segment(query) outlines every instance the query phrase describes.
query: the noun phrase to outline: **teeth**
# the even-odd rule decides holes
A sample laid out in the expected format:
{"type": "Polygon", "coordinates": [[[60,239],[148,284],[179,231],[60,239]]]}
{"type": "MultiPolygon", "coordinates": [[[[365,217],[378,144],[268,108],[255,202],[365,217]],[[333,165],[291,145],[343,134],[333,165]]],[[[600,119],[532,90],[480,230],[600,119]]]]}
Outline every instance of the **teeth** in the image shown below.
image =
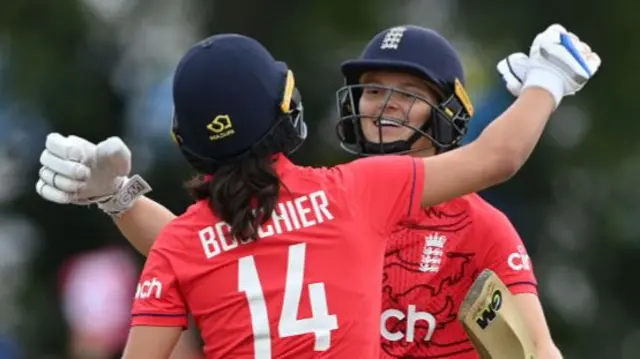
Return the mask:
{"type": "Polygon", "coordinates": [[[395,127],[399,127],[401,126],[397,123],[396,122],[384,119],[381,119],[377,122],[378,126],[388,126],[395,127]]]}

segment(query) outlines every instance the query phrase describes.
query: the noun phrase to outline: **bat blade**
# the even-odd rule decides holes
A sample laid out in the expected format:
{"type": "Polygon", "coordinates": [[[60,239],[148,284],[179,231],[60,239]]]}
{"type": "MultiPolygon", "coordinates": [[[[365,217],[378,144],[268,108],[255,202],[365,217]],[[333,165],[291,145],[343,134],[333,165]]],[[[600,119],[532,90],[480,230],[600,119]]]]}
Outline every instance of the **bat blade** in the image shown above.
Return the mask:
{"type": "Polygon", "coordinates": [[[535,359],[533,342],[516,305],[514,298],[508,289],[495,273],[488,269],[484,269],[467,293],[459,311],[458,318],[482,359],[535,359]]]}

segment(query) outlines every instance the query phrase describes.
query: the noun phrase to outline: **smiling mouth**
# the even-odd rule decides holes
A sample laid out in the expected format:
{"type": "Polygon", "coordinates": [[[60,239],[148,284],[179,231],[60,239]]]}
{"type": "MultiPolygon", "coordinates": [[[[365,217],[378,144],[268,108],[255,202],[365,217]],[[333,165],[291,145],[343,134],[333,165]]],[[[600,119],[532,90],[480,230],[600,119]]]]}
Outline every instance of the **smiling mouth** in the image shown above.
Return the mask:
{"type": "Polygon", "coordinates": [[[374,125],[375,123],[376,127],[383,127],[381,128],[388,127],[398,128],[402,126],[396,121],[385,119],[382,118],[375,121],[374,120],[374,125]]]}

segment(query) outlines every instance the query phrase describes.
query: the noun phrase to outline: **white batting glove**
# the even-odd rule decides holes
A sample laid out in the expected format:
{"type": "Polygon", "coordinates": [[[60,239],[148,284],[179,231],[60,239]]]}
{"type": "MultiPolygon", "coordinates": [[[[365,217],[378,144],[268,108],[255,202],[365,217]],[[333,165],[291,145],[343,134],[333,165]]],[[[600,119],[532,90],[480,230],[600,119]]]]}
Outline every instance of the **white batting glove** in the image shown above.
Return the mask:
{"type": "Polygon", "coordinates": [[[529,56],[523,53],[513,53],[500,61],[497,65],[497,69],[501,76],[504,82],[506,87],[513,96],[518,97],[522,90],[524,80],[529,69],[529,56]]]}
{"type": "Polygon", "coordinates": [[[545,89],[553,95],[557,108],[563,97],[577,93],[597,72],[601,64],[601,59],[587,44],[583,42],[575,35],[569,32],[559,24],[554,24],[536,36],[531,47],[529,57],[529,69],[526,74],[523,89],[530,87],[539,87],[545,89]]]}
{"type": "Polygon", "coordinates": [[[82,205],[97,204],[99,208],[110,215],[119,216],[134,205],[136,199],[152,190],[150,186],[138,175],[128,178],[131,168],[131,152],[121,139],[117,137],[111,137],[97,145],[77,136],[71,136],[65,137],[57,133],[52,133],[47,136],[45,148],[41,155],[40,160],[42,167],[39,172],[39,179],[36,184],[36,192],[46,200],[62,204],[71,204],[82,205]]]}

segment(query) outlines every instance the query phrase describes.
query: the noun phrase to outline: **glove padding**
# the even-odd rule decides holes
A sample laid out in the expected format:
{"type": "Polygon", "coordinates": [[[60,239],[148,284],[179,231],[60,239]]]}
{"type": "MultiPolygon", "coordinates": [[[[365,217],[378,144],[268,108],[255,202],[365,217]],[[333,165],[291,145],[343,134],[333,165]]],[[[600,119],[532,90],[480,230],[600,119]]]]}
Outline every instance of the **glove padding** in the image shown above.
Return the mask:
{"type": "Polygon", "coordinates": [[[559,24],[554,24],[541,33],[537,35],[532,44],[529,56],[529,67],[524,80],[523,89],[530,87],[540,87],[550,92],[553,96],[557,107],[563,97],[577,93],[595,75],[601,64],[601,58],[591,50],[590,46],[580,40],[576,35],[569,32],[559,24]]]}
{"type": "Polygon", "coordinates": [[[518,97],[522,90],[524,80],[529,69],[529,58],[526,54],[519,52],[521,53],[514,53],[501,60],[497,65],[497,69],[501,76],[506,87],[513,96],[518,97]]]}
{"type": "Polygon", "coordinates": [[[135,200],[147,192],[151,191],[151,187],[138,175],[128,178],[131,168],[131,152],[121,139],[117,137],[111,137],[97,145],[77,136],[71,136],[65,137],[57,133],[52,133],[47,136],[45,148],[40,158],[42,167],[39,172],[39,179],[36,185],[36,192],[46,200],[62,204],[88,205],[94,203],[108,214],[118,216],[133,206],[135,200]]]}

